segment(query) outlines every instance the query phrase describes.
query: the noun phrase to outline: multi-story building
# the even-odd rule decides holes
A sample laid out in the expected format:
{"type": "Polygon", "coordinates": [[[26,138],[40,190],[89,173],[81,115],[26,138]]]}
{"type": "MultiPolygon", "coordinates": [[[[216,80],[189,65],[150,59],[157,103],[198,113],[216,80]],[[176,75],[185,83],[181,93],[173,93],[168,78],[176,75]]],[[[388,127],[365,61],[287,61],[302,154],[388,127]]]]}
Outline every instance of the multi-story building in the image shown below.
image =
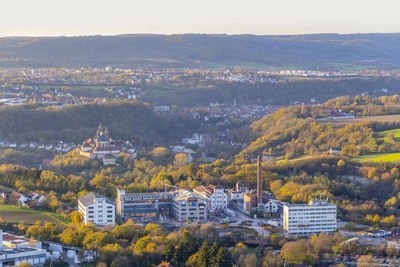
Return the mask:
{"type": "Polygon", "coordinates": [[[247,213],[249,214],[252,211],[257,207],[257,193],[254,191],[250,191],[243,194],[243,210],[247,213]]]}
{"type": "Polygon", "coordinates": [[[172,198],[172,213],[175,219],[179,221],[201,221],[207,219],[207,200],[202,197],[196,193],[190,191],[185,189],[180,189],[179,191],[175,192],[172,198]]]}
{"type": "Polygon", "coordinates": [[[78,198],[78,209],[84,220],[84,224],[91,223],[101,226],[110,225],[115,225],[115,204],[107,198],[103,196],[96,194],[90,193],[85,195],[78,198]]]}
{"type": "Polygon", "coordinates": [[[207,186],[199,186],[193,189],[194,192],[197,193],[207,200],[208,208],[211,212],[213,212],[218,209],[219,210],[223,210],[227,208],[228,204],[228,197],[223,187],[221,186],[209,185],[207,186]]]}
{"type": "Polygon", "coordinates": [[[7,266],[17,266],[21,263],[27,262],[33,265],[42,266],[45,264],[46,258],[46,250],[41,248],[41,242],[34,240],[32,241],[24,237],[5,233],[3,234],[2,230],[0,230],[0,267],[7,266]]]}
{"type": "Polygon", "coordinates": [[[261,196],[261,201],[262,202],[258,203],[257,198],[257,193],[254,191],[249,191],[249,192],[243,194],[243,210],[247,213],[249,213],[253,211],[259,211],[265,213],[274,214],[278,213],[280,204],[281,203],[270,194],[262,193],[261,196]]]}
{"type": "Polygon", "coordinates": [[[143,217],[144,218],[164,216],[167,217],[170,215],[171,207],[171,193],[156,192],[144,193],[126,193],[125,190],[119,189],[117,192],[116,207],[117,215],[123,219],[143,217]]]}
{"type": "Polygon", "coordinates": [[[285,204],[283,210],[283,228],[286,235],[303,236],[307,236],[324,232],[332,233],[336,231],[337,213],[337,209],[336,205],[320,200],[314,200],[307,204],[285,204]]]}

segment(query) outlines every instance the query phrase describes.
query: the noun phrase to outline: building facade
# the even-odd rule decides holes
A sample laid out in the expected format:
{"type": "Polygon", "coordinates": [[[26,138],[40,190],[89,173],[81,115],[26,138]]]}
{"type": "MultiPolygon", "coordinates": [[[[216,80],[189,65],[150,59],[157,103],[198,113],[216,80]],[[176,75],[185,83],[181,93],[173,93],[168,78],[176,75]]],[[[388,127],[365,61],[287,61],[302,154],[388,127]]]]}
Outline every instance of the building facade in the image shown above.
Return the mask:
{"type": "Polygon", "coordinates": [[[91,138],[85,141],[84,141],[82,145],[78,145],[77,150],[80,155],[87,157],[91,159],[97,159],[102,161],[106,165],[110,165],[115,164],[115,160],[119,155],[121,151],[121,148],[115,145],[110,138],[109,135],[108,129],[102,127],[101,122],[93,139],[91,138]],[[102,158],[107,157],[104,159],[102,158]]]}
{"type": "Polygon", "coordinates": [[[202,221],[207,219],[207,200],[198,194],[185,189],[181,189],[173,194],[172,201],[172,214],[174,218],[178,221],[202,221]]]}
{"type": "Polygon", "coordinates": [[[301,236],[307,236],[323,232],[332,233],[336,231],[337,213],[337,209],[336,205],[326,202],[328,201],[315,200],[307,204],[285,204],[283,208],[283,228],[286,235],[301,236]]]}
{"type": "Polygon", "coordinates": [[[90,193],[78,198],[78,209],[83,218],[85,224],[90,223],[100,226],[111,225],[115,225],[115,204],[105,197],[97,194],[90,193]]]}
{"type": "Polygon", "coordinates": [[[171,208],[172,208],[171,195],[170,193],[155,192],[145,193],[126,193],[125,190],[119,189],[117,192],[116,207],[117,215],[123,219],[136,218],[140,217],[147,218],[163,216],[167,217],[170,216],[171,208]]]}
{"type": "Polygon", "coordinates": [[[224,188],[222,186],[208,185],[207,187],[203,186],[199,186],[193,189],[194,192],[200,195],[207,200],[207,204],[208,208],[211,212],[213,212],[217,210],[224,210],[227,208],[228,204],[228,196],[225,192],[224,188]]]}
{"type": "Polygon", "coordinates": [[[31,240],[21,236],[16,236],[11,234],[5,233],[0,229],[0,267],[7,266],[17,266],[21,263],[27,262],[35,266],[44,266],[46,259],[46,250],[42,249],[40,241],[33,240],[33,243],[31,240]]]}

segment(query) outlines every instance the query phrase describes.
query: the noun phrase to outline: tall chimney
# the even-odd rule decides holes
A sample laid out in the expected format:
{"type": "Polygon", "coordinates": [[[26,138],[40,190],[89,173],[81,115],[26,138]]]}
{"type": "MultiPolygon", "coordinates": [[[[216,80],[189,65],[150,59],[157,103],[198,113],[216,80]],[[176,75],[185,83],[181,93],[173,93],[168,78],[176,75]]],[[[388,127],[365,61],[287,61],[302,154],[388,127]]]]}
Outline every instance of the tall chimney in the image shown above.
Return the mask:
{"type": "Polygon", "coordinates": [[[263,203],[262,202],[262,176],[261,178],[262,169],[261,156],[258,156],[257,176],[257,204],[263,203]]]}
{"type": "Polygon", "coordinates": [[[0,230],[0,250],[2,250],[3,246],[3,232],[4,231],[0,230]]]}

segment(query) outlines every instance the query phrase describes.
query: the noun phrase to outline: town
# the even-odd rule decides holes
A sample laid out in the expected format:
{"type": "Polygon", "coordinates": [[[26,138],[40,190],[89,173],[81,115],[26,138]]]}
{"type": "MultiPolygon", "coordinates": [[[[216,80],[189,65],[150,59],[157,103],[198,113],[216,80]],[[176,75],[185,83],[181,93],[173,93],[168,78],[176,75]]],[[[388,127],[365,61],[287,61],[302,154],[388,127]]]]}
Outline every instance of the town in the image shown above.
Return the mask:
{"type": "Polygon", "coordinates": [[[0,267],[370,267],[400,266],[400,61],[399,4],[395,1],[338,1],[326,3],[321,1],[121,1],[21,1],[2,1],[0,36],[0,267]]]}

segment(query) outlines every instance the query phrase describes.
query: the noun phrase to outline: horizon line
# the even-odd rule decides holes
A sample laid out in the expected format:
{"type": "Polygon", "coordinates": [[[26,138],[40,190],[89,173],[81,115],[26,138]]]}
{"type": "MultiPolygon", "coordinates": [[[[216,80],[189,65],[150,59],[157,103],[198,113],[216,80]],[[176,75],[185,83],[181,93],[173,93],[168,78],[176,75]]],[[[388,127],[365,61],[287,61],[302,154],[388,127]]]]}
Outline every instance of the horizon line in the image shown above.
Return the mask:
{"type": "Polygon", "coordinates": [[[177,33],[128,33],[106,34],[95,34],[97,33],[89,34],[82,34],[70,35],[66,34],[54,35],[0,35],[0,38],[59,38],[63,37],[67,38],[72,37],[114,37],[134,35],[139,36],[163,36],[186,35],[208,35],[231,36],[292,36],[329,35],[357,35],[386,34],[400,34],[400,30],[399,32],[351,32],[347,33],[333,32],[326,32],[306,33],[268,34],[244,33],[197,33],[193,32],[177,33]]]}

